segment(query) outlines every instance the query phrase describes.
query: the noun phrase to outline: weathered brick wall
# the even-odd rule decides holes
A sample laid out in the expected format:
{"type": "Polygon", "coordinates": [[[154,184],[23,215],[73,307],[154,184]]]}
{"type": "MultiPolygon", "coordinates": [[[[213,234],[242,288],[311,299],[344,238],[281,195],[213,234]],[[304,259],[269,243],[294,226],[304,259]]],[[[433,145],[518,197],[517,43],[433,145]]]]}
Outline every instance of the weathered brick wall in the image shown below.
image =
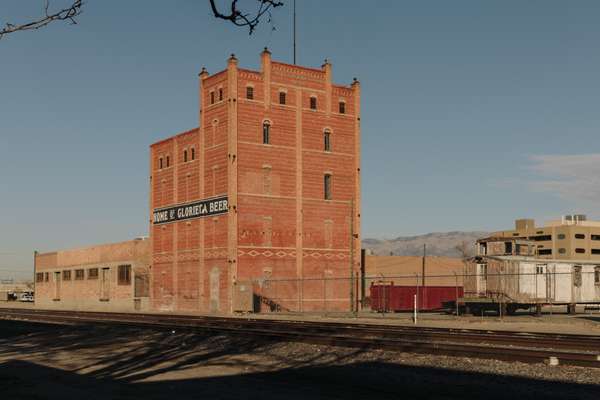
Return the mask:
{"type": "MultiPolygon", "coordinates": [[[[153,307],[158,310],[180,309],[221,312],[231,312],[232,280],[263,279],[300,279],[325,276],[349,277],[351,268],[351,240],[354,244],[355,256],[353,268],[357,271],[360,251],[360,217],[358,115],[358,84],[348,88],[331,84],[331,65],[326,63],[321,69],[300,67],[271,61],[270,53],[263,52],[260,72],[238,68],[236,58],[229,58],[227,69],[211,76],[203,70],[200,76],[200,127],[157,143],[151,146],[151,209],[227,194],[231,211],[226,215],[151,227],[153,262],[153,307]],[[194,146],[199,150],[196,164],[183,161],[183,150],[194,146]],[[323,183],[325,173],[332,175],[332,199],[325,201],[323,183]],[[171,153],[172,166],[160,170],[158,159],[171,153]],[[263,144],[263,124],[266,120],[270,125],[270,142],[263,144]],[[324,129],[331,133],[331,151],[324,151],[324,129]],[[317,110],[310,110],[310,96],[317,98],[317,110]],[[339,101],[345,102],[345,114],[339,114],[339,101]],[[253,99],[247,99],[247,87],[252,87],[253,99]],[[285,104],[280,104],[280,91],[285,93],[285,104]]],[[[282,297],[296,299],[295,308],[310,309],[318,301],[321,291],[296,285],[289,285],[282,297]]],[[[335,306],[347,309],[349,305],[349,284],[340,283],[329,288],[335,306]]]]}
{"type": "MultiPolygon", "coordinates": [[[[44,308],[74,310],[134,311],[134,283],[136,274],[145,274],[149,270],[150,258],[150,244],[148,240],[134,240],[130,241],[60,251],[49,253],[37,254],[35,262],[36,275],[42,274],[44,280],[35,282],[35,301],[36,307],[44,308]],[[118,283],[118,265],[131,265],[131,279],[129,284],[125,285],[118,283]],[[92,268],[98,268],[98,276],[94,278],[90,277],[89,272],[92,268]],[[83,279],[77,279],[76,270],[84,270],[83,279]],[[70,271],[70,280],[64,280],[63,271],[70,271]],[[103,279],[103,269],[107,270],[105,279],[103,279]]],[[[142,310],[146,304],[148,299],[139,299],[142,310]]]]}

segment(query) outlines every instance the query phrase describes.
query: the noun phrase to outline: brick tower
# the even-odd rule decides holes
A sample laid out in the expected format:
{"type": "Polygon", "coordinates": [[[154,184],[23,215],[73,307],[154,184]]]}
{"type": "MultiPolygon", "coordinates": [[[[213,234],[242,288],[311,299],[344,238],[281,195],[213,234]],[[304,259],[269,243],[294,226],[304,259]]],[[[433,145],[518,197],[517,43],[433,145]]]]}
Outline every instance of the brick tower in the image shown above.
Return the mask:
{"type": "Polygon", "coordinates": [[[360,85],[356,80],[349,86],[333,85],[331,64],[326,61],[320,69],[309,68],[272,61],[270,52],[266,49],[261,53],[261,71],[242,69],[233,54],[228,60],[226,69],[211,76],[204,68],[200,74],[200,98],[199,127],[151,145],[150,182],[150,232],[152,243],[151,294],[154,310],[213,312],[231,313],[234,283],[252,281],[259,300],[256,307],[264,309],[270,299],[265,287],[276,283],[280,291],[276,297],[277,306],[285,309],[306,310],[318,308],[326,295],[330,309],[348,310],[355,305],[356,292],[350,280],[351,272],[357,273],[360,259],[360,85]],[[325,295],[321,284],[314,283],[325,278],[331,279],[325,295]]]}

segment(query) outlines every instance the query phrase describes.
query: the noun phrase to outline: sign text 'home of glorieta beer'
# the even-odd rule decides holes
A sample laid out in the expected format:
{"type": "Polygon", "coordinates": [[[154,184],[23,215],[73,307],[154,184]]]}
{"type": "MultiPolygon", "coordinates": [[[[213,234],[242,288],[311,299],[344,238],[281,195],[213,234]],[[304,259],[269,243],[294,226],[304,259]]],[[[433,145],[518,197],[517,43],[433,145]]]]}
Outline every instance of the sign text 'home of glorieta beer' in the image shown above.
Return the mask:
{"type": "Polygon", "coordinates": [[[153,212],[153,224],[161,224],[174,222],[184,220],[223,214],[228,212],[228,199],[226,195],[221,197],[207,199],[185,204],[164,208],[158,209],[153,212]]]}

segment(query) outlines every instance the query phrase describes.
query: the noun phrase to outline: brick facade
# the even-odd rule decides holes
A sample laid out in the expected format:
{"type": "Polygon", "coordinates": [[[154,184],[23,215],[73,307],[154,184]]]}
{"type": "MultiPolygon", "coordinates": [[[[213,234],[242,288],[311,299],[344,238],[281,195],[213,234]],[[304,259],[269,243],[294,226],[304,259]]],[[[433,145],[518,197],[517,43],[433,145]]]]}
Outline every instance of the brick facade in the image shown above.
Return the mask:
{"type": "MultiPolygon", "coordinates": [[[[319,70],[272,61],[267,49],[261,55],[261,71],[241,69],[235,56],[229,58],[226,70],[210,75],[204,70],[200,73],[200,100],[199,127],[153,144],[150,159],[150,231],[152,254],[151,281],[152,308],[165,311],[231,312],[234,283],[238,281],[273,279],[348,278],[351,270],[360,271],[360,86],[357,80],[350,86],[333,85],[331,64],[327,62],[319,70]],[[221,215],[155,225],[151,217],[154,210],[216,196],[227,196],[229,211],[221,215]],[[325,198],[325,175],[330,175],[330,199],[325,198]],[[264,143],[264,123],[269,124],[268,143],[264,143]],[[325,143],[325,131],[328,135],[329,149],[325,143]]],[[[279,296],[283,308],[308,311],[322,303],[322,294],[312,291],[307,280],[304,286],[291,281],[286,293],[279,296]]],[[[351,289],[348,281],[339,280],[331,289],[336,295],[332,308],[350,310],[351,289]]]]}
{"type": "Polygon", "coordinates": [[[149,272],[149,240],[138,239],[130,241],[44,253],[35,253],[34,263],[35,267],[35,306],[39,308],[90,311],[117,311],[126,312],[147,310],[149,306],[149,272]],[[130,272],[119,277],[120,268],[130,272]]]}

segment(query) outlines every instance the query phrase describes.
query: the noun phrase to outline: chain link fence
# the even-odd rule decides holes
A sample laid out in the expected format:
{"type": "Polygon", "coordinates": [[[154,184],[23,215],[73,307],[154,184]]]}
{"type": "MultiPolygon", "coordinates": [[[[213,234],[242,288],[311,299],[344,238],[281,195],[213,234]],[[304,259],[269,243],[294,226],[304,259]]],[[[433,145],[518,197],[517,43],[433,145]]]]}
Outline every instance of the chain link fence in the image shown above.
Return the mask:
{"type": "Polygon", "coordinates": [[[364,312],[383,313],[404,312],[457,313],[456,300],[497,304],[562,305],[575,303],[588,305],[591,310],[593,304],[600,305],[600,268],[586,272],[576,267],[570,272],[549,272],[545,270],[538,270],[531,273],[489,273],[483,270],[473,274],[461,273],[427,275],[429,274],[361,276],[357,274],[353,277],[331,277],[296,279],[259,279],[253,281],[255,300],[255,312],[306,313],[364,312]]]}

